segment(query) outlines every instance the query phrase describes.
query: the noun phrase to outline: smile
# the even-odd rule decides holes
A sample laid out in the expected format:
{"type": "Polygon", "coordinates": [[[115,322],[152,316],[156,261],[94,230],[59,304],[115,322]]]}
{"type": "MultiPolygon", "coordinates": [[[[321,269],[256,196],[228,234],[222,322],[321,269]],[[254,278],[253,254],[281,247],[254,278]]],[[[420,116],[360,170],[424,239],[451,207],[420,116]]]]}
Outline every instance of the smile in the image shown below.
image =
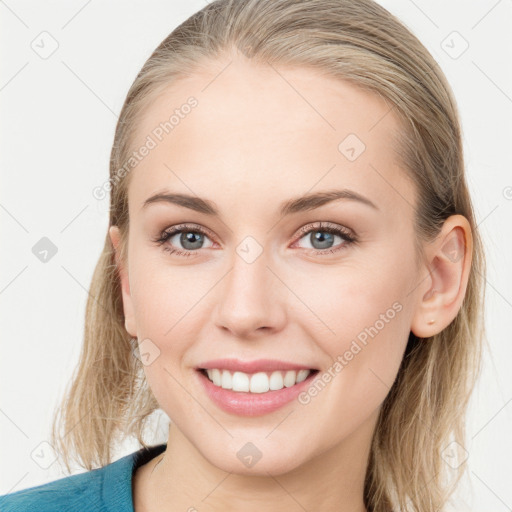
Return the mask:
{"type": "Polygon", "coordinates": [[[271,413],[293,402],[297,396],[311,385],[316,377],[320,375],[319,369],[307,369],[265,372],[260,372],[249,374],[242,372],[217,369],[204,369],[198,368],[195,372],[199,379],[200,383],[206,394],[215,405],[226,412],[240,416],[259,416],[271,413]]]}
{"type": "Polygon", "coordinates": [[[305,380],[311,373],[318,370],[312,370],[302,369],[298,371],[293,370],[266,372],[259,372],[252,374],[239,371],[232,372],[228,370],[216,369],[201,369],[215,386],[238,392],[263,393],[280,390],[286,387],[291,387],[305,380]]]}

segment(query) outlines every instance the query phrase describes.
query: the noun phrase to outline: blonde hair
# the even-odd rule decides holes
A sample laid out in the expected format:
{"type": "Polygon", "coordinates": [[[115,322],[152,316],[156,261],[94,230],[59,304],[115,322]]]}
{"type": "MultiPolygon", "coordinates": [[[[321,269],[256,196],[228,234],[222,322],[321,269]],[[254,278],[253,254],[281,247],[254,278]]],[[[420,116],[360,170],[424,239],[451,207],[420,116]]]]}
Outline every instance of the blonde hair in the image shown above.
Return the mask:
{"type": "MultiPolygon", "coordinates": [[[[456,318],[441,332],[425,341],[411,333],[398,375],[383,404],[372,442],[364,489],[364,499],[369,512],[387,512],[396,507],[421,512],[440,510],[467,469],[463,460],[449,486],[447,465],[443,459],[443,450],[453,441],[465,446],[465,417],[468,401],[481,370],[481,355],[485,335],[483,323],[485,258],[465,177],[459,115],[449,84],[435,60],[416,37],[394,15],[370,0],[214,0],[177,27],[149,57],[129,90],[118,120],[110,161],[110,225],[118,225],[121,231],[120,256],[125,262],[128,230],[128,189],[131,173],[120,180],[119,171],[128,159],[140,115],[166,86],[192,74],[210,61],[237,51],[256,63],[311,67],[385,98],[400,121],[401,129],[396,151],[407,174],[416,186],[418,201],[415,213],[416,243],[434,240],[446,218],[455,213],[465,216],[471,225],[473,242],[472,265],[464,299],[456,318]]],[[[77,368],[52,426],[52,439],[68,468],[72,456],[88,470],[111,463],[112,447],[120,435],[136,437],[141,446],[148,446],[142,437],[147,418],[159,406],[146,383],[141,362],[132,354],[138,343],[125,330],[120,284],[112,245],[108,233],[92,279],[85,317],[84,343],[77,368]]]]}

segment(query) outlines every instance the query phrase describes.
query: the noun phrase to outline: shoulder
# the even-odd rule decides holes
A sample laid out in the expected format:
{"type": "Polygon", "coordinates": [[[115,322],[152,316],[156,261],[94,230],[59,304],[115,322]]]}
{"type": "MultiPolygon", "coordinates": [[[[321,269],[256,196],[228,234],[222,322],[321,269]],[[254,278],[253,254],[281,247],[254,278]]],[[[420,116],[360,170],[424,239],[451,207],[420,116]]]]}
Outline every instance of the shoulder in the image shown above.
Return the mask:
{"type": "Polygon", "coordinates": [[[5,512],[23,512],[27,511],[54,512],[69,510],[80,510],[80,504],[88,503],[90,512],[103,510],[100,504],[101,492],[101,482],[104,468],[83,473],[62,478],[58,480],[12,493],[0,496],[0,511],[5,512]]]}
{"type": "Polygon", "coordinates": [[[115,510],[131,510],[131,479],[133,464],[139,452],[135,452],[108,465],[82,473],[65,477],[55,481],[0,496],[0,511],[5,512],[57,512],[72,511],[105,512],[111,510],[111,506],[115,505],[115,510]]]}

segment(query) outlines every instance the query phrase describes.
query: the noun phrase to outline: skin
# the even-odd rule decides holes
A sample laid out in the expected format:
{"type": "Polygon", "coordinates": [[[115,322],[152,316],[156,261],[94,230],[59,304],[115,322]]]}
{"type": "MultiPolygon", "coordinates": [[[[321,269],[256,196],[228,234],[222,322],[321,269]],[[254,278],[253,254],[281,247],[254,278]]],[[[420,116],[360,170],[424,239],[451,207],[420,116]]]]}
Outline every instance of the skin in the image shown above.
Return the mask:
{"type": "MultiPolygon", "coordinates": [[[[221,60],[167,89],[145,112],[137,128],[136,146],[192,94],[199,104],[133,169],[129,189],[129,241],[127,262],[119,259],[126,330],[140,342],[149,338],[161,352],[144,370],[149,384],[162,409],[172,419],[166,452],[137,469],[133,484],[135,511],[296,511],[313,510],[363,512],[363,485],[370,445],[380,408],[397,374],[410,331],[421,337],[433,336],[455,318],[464,297],[471,261],[471,227],[461,215],[448,218],[439,237],[425,247],[425,261],[417,267],[414,257],[413,207],[417,193],[391,150],[391,134],[400,126],[383,99],[310,69],[261,67],[237,55],[226,69],[227,60],[221,60]],[[256,417],[242,417],[222,411],[205,395],[194,368],[202,361],[224,356],[245,359],[274,358],[307,364],[326,372],[363,329],[372,325],[397,302],[402,308],[306,406],[294,401],[272,413],[256,417]],[[311,192],[349,187],[376,203],[378,211],[355,201],[341,200],[283,218],[277,212],[282,201],[311,192]],[[165,229],[184,222],[198,224],[211,232],[191,257],[172,255],[152,241],[165,229]],[[297,230],[320,220],[354,230],[359,240],[335,253],[319,255],[321,247],[310,240],[319,230],[303,235],[297,230]],[[163,189],[200,196],[216,202],[222,218],[215,218],[176,205],[159,203],[142,210],[144,200],[163,189]],[[367,147],[355,161],[349,161],[337,147],[350,132],[357,135],[367,147]],[[263,253],[249,264],[235,250],[247,235],[258,241],[263,253]],[[263,456],[253,467],[245,467],[236,454],[249,441],[258,447],[263,456]],[[449,257],[447,247],[458,252],[459,258],[449,257]]],[[[118,249],[120,230],[114,225],[109,231],[114,248],[118,249]]],[[[185,251],[178,234],[164,244],[185,251]]],[[[338,249],[346,242],[336,234],[330,246],[338,249]]]]}

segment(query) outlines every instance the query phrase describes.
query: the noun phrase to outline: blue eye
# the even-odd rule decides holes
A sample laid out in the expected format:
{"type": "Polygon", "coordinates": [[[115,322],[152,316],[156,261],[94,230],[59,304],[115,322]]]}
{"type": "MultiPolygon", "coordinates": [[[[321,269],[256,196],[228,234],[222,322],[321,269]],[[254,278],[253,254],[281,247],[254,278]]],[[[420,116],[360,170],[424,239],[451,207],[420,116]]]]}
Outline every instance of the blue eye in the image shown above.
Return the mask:
{"type": "MultiPolygon", "coordinates": [[[[212,243],[204,247],[204,242],[205,238],[211,242],[209,235],[204,229],[197,225],[180,224],[169,228],[162,233],[154,242],[162,246],[162,249],[171,254],[184,257],[188,257],[194,255],[200,249],[212,247],[212,243]],[[184,250],[175,247],[178,243],[182,246],[184,250]],[[167,245],[166,242],[172,242],[167,245]]],[[[305,249],[320,255],[328,253],[335,253],[345,248],[351,244],[357,242],[355,235],[348,229],[340,226],[322,223],[304,226],[298,233],[302,235],[297,239],[298,241],[309,236],[308,240],[312,246],[305,249]],[[335,246],[332,245],[337,235],[343,242],[335,246]]]]}
{"type": "Polygon", "coordinates": [[[199,249],[206,248],[202,246],[204,238],[209,236],[204,230],[198,226],[177,225],[179,226],[174,226],[163,232],[159,238],[154,241],[158,244],[163,246],[162,248],[167,252],[181,256],[190,256],[199,249]],[[183,251],[175,248],[175,243],[172,243],[170,247],[164,244],[168,241],[172,241],[174,237],[178,238],[177,242],[179,242],[185,250],[183,251]]]}
{"type": "Polygon", "coordinates": [[[355,237],[345,228],[328,225],[322,225],[321,222],[319,226],[307,226],[300,231],[306,234],[299,238],[299,240],[306,237],[306,240],[312,245],[309,249],[320,251],[320,254],[333,253],[338,251],[356,241],[355,237]],[[335,246],[333,244],[336,237],[340,238],[343,242],[341,245],[335,246]]]}

